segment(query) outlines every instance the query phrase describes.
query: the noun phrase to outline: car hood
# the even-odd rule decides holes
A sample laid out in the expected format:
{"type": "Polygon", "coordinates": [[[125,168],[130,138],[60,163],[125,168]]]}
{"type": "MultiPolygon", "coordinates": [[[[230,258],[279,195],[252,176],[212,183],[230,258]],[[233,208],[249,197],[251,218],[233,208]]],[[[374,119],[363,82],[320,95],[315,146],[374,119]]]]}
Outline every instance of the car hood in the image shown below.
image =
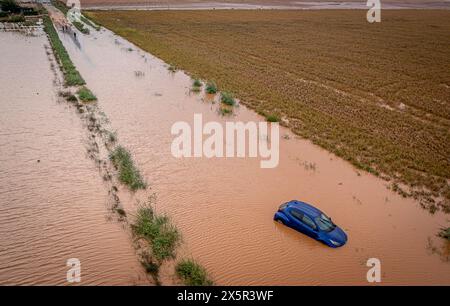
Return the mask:
{"type": "Polygon", "coordinates": [[[330,232],[327,233],[328,238],[342,244],[346,243],[347,239],[347,236],[343,230],[337,226],[336,225],[335,229],[330,232]]]}

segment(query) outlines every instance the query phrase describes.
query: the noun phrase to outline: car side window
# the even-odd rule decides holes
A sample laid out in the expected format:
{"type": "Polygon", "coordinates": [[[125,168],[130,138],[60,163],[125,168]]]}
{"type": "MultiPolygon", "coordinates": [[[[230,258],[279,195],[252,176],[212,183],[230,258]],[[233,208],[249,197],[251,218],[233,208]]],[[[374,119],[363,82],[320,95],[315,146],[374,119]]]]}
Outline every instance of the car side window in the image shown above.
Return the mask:
{"type": "Polygon", "coordinates": [[[303,214],[300,212],[294,209],[291,209],[291,215],[299,221],[302,222],[302,220],[303,214]]]}
{"type": "Polygon", "coordinates": [[[313,229],[316,229],[316,225],[312,219],[305,215],[303,215],[301,221],[308,226],[313,229]]]}

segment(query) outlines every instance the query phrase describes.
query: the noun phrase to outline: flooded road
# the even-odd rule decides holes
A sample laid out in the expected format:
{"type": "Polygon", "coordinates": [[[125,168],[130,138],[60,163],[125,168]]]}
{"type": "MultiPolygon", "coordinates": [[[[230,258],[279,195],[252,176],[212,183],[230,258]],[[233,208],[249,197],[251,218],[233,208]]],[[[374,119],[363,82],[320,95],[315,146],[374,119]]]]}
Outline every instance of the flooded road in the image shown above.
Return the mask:
{"type": "MultiPolygon", "coordinates": [[[[63,41],[77,67],[99,99],[99,104],[111,120],[112,127],[117,130],[120,140],[135,156],[136,162],[158,196],[157,210],[169,213],[183,234],[184,244],[180,253],[186,256],[191,255],[206,267],[218,284],[230,285],[366,284],[367,260],[373,257],[381,259],[382,279],[383,284],[450,284],[450,263],[431,251],[429,243],[440,252],[447,255],[450,247],[436,236],[439,228],[447,224],[448,216],[438,213],[431,215],[412,199],[405,199],[386,188],[385,182],[371,175],[359,172],[350,165],[324,150],[281,129],[280,144],[280,163],[276,169],[260,169],[258,158],[191,158],[177,159],[171,156],[171,126],[178,121],[186,121],[192,124],[194,113],[201,113],[204,121],[262,121],[263,119],[243,106],[238,107],[233,117],[222,117],[217,112],[217,106],[201,94],[190,93],[191,78],[182,72],[170,73],[164,63],[110,32],[103,30],[80,38],[80,47],[76,46],[68,36],[63,37],[63,41]],[[349,243],[341,249],[332,249],[272,221],[273,214],[281,203],[293,199],[297,199],[313,203],[328,214],[348,233],[349,243]]],[[[135,210],[135,199],[147,196],[139,193],[134,197],[120,196],[127,211],[135,210]]]]}
{"type": "Polygon", "coordinates": [[[92,161],[86,158],[85,131],[78,117],[65,101],[59,102],[57,98],[58,87],[53,84],[55,80],[44,46],[49,44],[44,34],[34,37],[12,32],[0,32],[0,97],[0,284],[67,284],[66,275],[69,268],[65,265],[69,258],[78,258],[81,263],[81,284],[114,285],[149,284],[138,262],[127,231],[109,215],[107,207],[108,193],[92,161]]]}

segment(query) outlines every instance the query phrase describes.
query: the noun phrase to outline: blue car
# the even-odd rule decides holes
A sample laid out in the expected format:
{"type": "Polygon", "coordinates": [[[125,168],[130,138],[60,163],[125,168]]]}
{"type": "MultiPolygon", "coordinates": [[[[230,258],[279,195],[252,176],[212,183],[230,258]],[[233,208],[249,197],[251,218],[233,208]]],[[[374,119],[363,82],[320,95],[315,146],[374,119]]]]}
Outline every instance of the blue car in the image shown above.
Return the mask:
{"type": "Polygon", "coordinates": [[[304,202],[294,200],[289,202],[282,204],[274,216],[274,220],[292,228],[313,238],[333,248],[342,247],[347,241],[347,236],[344,231],[333,223],[331,219],[318,209],[304,202]]]}

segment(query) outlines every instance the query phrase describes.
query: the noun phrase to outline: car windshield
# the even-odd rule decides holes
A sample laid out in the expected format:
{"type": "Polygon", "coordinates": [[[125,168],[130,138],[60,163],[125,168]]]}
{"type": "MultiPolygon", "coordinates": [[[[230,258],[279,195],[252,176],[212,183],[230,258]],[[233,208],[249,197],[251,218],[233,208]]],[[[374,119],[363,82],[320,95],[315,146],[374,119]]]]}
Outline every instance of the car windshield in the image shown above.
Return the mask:
{"type": "Polygon", "coordinates": [[[316,223],[320,229],[320,230],[328,232],[332,231],[336,226],[331,220],[330,218],[323,214],[320,215],[320,216],[315,219],[316,223]]]}

